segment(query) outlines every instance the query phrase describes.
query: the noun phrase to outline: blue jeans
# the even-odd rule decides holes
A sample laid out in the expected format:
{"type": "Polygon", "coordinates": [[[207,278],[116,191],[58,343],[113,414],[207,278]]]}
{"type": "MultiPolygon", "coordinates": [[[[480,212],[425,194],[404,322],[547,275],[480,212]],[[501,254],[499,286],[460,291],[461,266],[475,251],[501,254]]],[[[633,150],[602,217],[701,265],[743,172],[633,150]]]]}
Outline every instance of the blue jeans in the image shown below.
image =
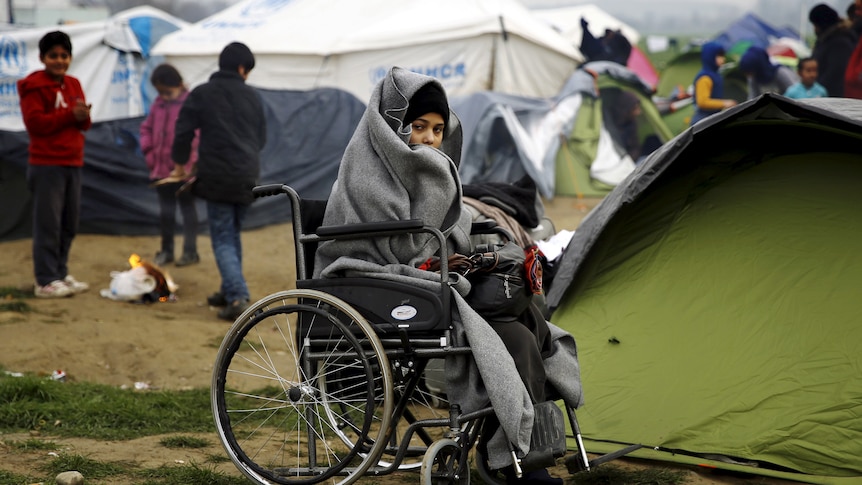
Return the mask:
{"type": "Polygon", "coordinates": [[[206,201],[211,243],[215,259],[222,279],[220,291],[229,304],[236,300],[249,300],[249,292],[242,271],[241,224],[249,206],[234,204],[206,201]]]}

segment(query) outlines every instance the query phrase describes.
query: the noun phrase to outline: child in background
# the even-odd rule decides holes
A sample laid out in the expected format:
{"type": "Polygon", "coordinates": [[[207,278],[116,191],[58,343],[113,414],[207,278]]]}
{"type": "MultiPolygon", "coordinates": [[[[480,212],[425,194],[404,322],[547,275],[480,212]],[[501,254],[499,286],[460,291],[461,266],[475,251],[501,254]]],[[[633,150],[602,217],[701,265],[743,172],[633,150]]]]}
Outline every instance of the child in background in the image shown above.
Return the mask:
{"type": "Polygon", "coordinates": [[[797,70],[800,77],[800,81],[794,84],[787,89],[784,94],[787,97],[797,99],[828,97],[827,89],[817,82],[818,72],[818,63],[816,59],[809,57],[798,61],[797,70]]]}
{"type": "Polygon", "coordinates": [[[718,69],[725,63],[725,50],[719,43],[709,42],[702,46],[701,53],[702,68],[695,77],[693,82],[694,90],[695,112],[690,121],[690,126],[703,119],[722,110],[737,105],[736,101],[732,99],[723,99],[723,78],[718,69]]]}
{"type": "Polygon", "coordinates": [[[158,96],[151,107],[149,114],[140,127],[140,138],[141,148],[145,156],[151,179],[155,182],[159,201],[161,241],[161,250],[157,252],[153,262],[160,266],[174,262],[174,238],[176,223],[176,209],[178,204],[183,218],[183,251],[181,256],[176,262],[176,267],[198,263],[200,259],[197,250],[196,240],[198,229],[198,220],[194,197],[187,191],[178,192],[185,178],[190,176],[197,157],[196,142],[186,166],[176,165],[171,158],[171,151],[174,139],[175,124],[181,108],[189,93],[179,72],[170,64],[161,64],[153,70],[150,81],[157,91],[158,96]]]}
{"type": "Polygon", "coordinates": [[[739,70],[746,75],[748,87],[748,100],[754,99],[765,93],[772,93],[783,94],[790,86],[799,81],[798,75],[788,66],[773,63],[767,51],[761,47],[752,45],[745,52],[739,60],[739,70]]]}
{"type": "Polygon", "coordinates": [[[90,286],[77,280],[68,273],[68,259],[72,242],[77,232],[80,213],[82,170],[84,159],[85,131],[91,127],[90,105],[86,103],[84,92],[78,79],[67,74],[72,58],[72,46],[70,37],[62,31],[51,31],[39,40],[39,58],[46,68],[32,73],[17,83],[23,120],[30,138],[27,183],[32,194],[33,208],[33,229],[32,250],[35,278],[34,295],[40,298],[62,298],[87,290],[90,286]]]}

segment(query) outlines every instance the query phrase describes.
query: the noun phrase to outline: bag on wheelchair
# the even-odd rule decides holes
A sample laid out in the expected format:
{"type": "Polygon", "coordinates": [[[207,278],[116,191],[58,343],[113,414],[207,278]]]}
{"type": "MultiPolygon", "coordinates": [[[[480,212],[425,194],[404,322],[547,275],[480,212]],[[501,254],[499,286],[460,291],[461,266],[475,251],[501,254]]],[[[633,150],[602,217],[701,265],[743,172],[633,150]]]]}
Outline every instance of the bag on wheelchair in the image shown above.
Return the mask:
{"type": "Polygon", "coordinates": [[[529,306],[535,294],[541,294],[541,264],[537,257],[537,248],[524,249],[512,242],[492,246],[477,246],[478,252],[470,257],[473,264],[473,271],[466,276],[472,285],[472,289],[465,299],[470,306],[486,319],[498,321],[511,321],[519,318],[529,306]]]}

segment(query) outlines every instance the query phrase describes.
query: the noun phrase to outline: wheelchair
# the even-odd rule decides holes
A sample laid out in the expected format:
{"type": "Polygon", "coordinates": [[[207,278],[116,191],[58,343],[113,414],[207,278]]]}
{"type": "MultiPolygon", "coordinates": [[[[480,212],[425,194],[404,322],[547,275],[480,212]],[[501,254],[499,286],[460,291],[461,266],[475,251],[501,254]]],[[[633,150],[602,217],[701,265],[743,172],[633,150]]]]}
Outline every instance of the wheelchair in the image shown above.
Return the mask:
{"type": "MultiPolygon", "coordinates": [[[[377,237],[420,232],[432,234],[444,249],[447,241],[439,230],[414,220],[321,227],[325,201],[303,199],[288,185],[274,184],[254,188],[255,197],[287,195],[291,203],[297,274],[296,289],[274,293],[252,304],[231,326],[218,349],[211,388],[211,406],[218,435],[231,461],[246,478],[257,484],[348,484],[360,479],[400,472],[418,472],[423,484],[468,484],[470,480],[470,453],[473,449],[476,471],[486,484],[505,484],[504,477],[489,467],[482,445],[484,427],[493,417],[492,407],[466,413],[446,399],[441,365],[448,356],[470,354],[470,347],[452,345],[447,256],[441,253],[440,291],[374,278],[312,279],[314,253],[319,241],[377,237]]],[[[574,410],[565,406],[578,453],[565,461],[572,474],[629,452],[631,448],[590,460],[585,452],[574,410]]],[[[516,472],[521,473],[521,461],[514,454],[516,472]]]]}

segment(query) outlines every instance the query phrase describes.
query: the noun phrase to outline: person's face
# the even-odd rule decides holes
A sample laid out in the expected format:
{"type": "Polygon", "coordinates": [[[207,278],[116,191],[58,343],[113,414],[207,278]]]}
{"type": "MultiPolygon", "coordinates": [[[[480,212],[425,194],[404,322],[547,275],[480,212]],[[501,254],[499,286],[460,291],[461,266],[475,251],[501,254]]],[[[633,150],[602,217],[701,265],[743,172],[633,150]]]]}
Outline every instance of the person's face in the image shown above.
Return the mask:
{"type": "Polygon", "coordinates": [[[411,144],[425,144],[439,149],[442,143],[445,126],[445,122],[439,113],[431,112],[423,115],[415,119],[411,124],[412,130],[409,142],[411,144]]]}
{"type": "Polygon", "coordinates": [[[159,83],[155,85],[159,97],[165,101],[172,101],[177,99],[181,94],[183,90],[181,86],[176,86],[172,87],[163,85],[159,83]]]}
{"type": "Polygon", "coordinates": [[[857,18],[862,16],[862,0],[855,0],[855,10],[857,18]]]}
{"type": "Polygon", "coordinates": [[[804,63],[799,72],[801,81],[804,85],[809,87],[813,85],[817,78],[818,72],[818,65],[816,61],[812,60],[804,63]]]}
{"type": "Polygon", "coordinates": [[[40,55],[40,60],[45,66],[47,74],[55,80],[61,80],[66,73],[72,60],[72,55],[60,45],[55,45],[48,51],[44,55],[40,55]]]}
{"type": "MultiPolygon", "coordinates": [[[[724,55],[717,55],[716,58],[716,66],[720,67],[721,66],[725,64],[726,60],[726,56],[724,55]]],[[[862,0],[858,0],[861,1],[862,1],[862,0]]]]}

